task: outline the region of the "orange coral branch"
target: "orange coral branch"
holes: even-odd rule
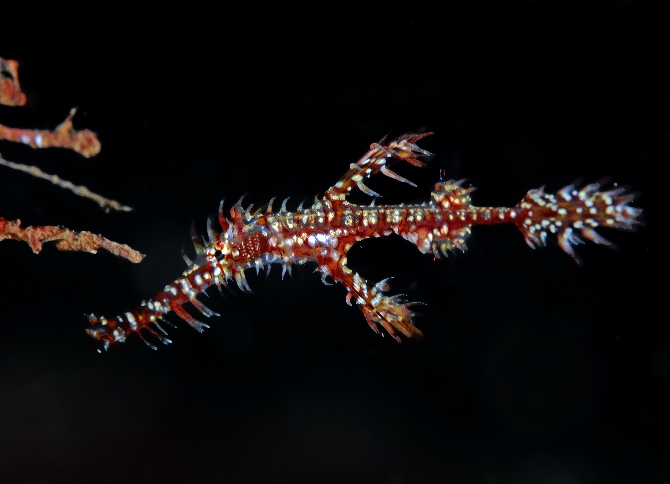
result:
[[[10,168],[28,173],[33,176],[47,180],[65,189],[67,189],[79,196],[90,199],[96,202],[103,208],[108,211],[111,209],[122,211],[133,211],[132,207],[123,205],[116,201],[106,198],[91,191],[84,186],[78,186],[66,180],[61,179],[59,176],[47,174],[37,167],[16,163],[3,159],[0,154],[0,164]]]
[[[26,96],[22,91],[19,83],[18,74],[18,63],[13,60],[5,60],[0,57],[0,104],[11,106],[22,106],[26,104]]]
[[[22,241],[29,244],[34,253],[40,253],[43,243],[55,241],[57,249],[64,251],[82,251],[95,254],[100,247],[117,256],[122,257],[134,263],[140,263],[144,256],[127,245],[118,243],[87,231],[77,232],[58,226],[40,226],[23,229],[20,226],[21,220],[9,221],[0,216],[0,241],[7,239]]]
[[[72,128],[72,119],[76,112],[76,108],[73,108],[68,116],[54,131],[13,128],[0,125],[0,139],[22,143],[35,149],[40,148],[57,147],[71,149],[76,152],[87,158],[97,155],[100,151],[101,145],[95,133],[89,130],[84,130],[78,131]]]
[[[127,245],[118,243],[89,232],[78,232],[59,226],[39,226],[22,229],[20,220],[10,221],[0,217],[0,241],[10,239],[26,242],[37,255],[42,249],[43,243],[54,241],[58,250],[66,251],[82,251],[95,254],[100,247],[115,255],[136,263],[141,262],[144,256]],[[88,130],[77,131],[72,128],[72,121],[77,109],[72,109],[69,115],[54,131],[19,129],[0,125],[0,139],[22,143],[35,148],[59,147],[73,150],[88,158],[99,153],[101,146],[96,134]],[[25,172],[40,178],[46,179],[59,186],[71,190],[76,194],[95,201],[107,209],[112,208],[129,212],[130,208],[96,194],[82,186],[77,186],[57,176],[44,173],[39,168],[10,162],[0,157],[0,164]],[[26,96],[21,90],[18,77],[18,62],[0,58],[0,104],[11,106],[23,106],[26,101]]]
[[[73,150],[88,158],[100,153],[101,145],[95,134],[89,130],[76,131],[72,126],[72,119],[77,109],[72,109],[68,117],[53,131],[23,129],[7,127],[0,124],[0,140],[5,140],[22,143],[35,148],[59,147]],[[45,179],[80,196],[94,200],[103,208],[107,210],[112,209],[123,211],[129,211],[133,209],[90,191],[84,186],[78,186],[57,176],[45,173],[37,167],[15,163],[5,160],[0,155],[0,164],[10,168],[25,172],[39,178]],[[0,104],[11,106],[20,106],[25,104],[26,98],[20,87],[18,75],[18,63],[13,60],[5,60],[0,57]]]

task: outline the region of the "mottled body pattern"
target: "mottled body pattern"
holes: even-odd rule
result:
[[[562,249],[578,261],[571,246],[582,241],[576,233],[598,244],[610,244],[593,230],[598,226],[631,229],[641,211],[628,205],[634,196],[625,194],[621,188],[600,192],[598,183],[579,189],[569,185],[554,195],[545,193],[542,189],[531,190],[517,206],[509,208],[476,207],[471,204],[470,193],[475,189],[462,187],[460,182],[451,180],[437,183],[429,202],[418,205],[379,205],[361,206],[347,202],[347,195],[355,186],[370,196],[380,196],[364,184],[364,180],[379,172],[403,182],[413,184],[390,170],[388,166],[391,161],[404,161],[416,166],[424,165],[419,158],[431,154],[415,145],[417,141],[432,133],[404,135],[390,142],[372,144],[369,151],[332,187],[310,207],[292,212],[286,210],[286,200],[275,213],[271,200],[265,210],[252,211],[252,207],[243,208],[240,200],[230,211],[230,220],[224,216],[222,202],[219,212],[220,234],[208,222],[208,242],[193,234],[197,257],[194,261],[187,260],[189,267],[182,275],[152,299],[133,310],[113,318],[89,316],[92,327],[87,332],[108,347],[113,343],[125,341],[129,334],[136,333],[143,339],[142,328],[166,344],[170,342],[160,324],[171,310],[200,332],[208,326],[192,317],[182,306],[189,302],[206,317],[217,315],[198,300],[197,296],[215,284],[220,288],[234,282],[245,292],[251,292],[244,273],[249,268],[261,269],[275,263],[281,264],[283,273],[291,270],[292,264],[315,261],[324,283],[329,284],[328,278],[345,286],[347,303],[358,305],[373,331],[380,333],[379,325],[400,343],[401,336],[417,339],[423,335],[414,325],[411,303],[386,294],[389,288],[386,281],[370,284],[347,266],[347,253],[356,242],[368,238],[385,236],[395,233],[412,242],[422,253],[445,254],[453,250],[465,251],[472,226],[511,223],[517,226],[530,246],[545,245],[548,234],[555,234]]]

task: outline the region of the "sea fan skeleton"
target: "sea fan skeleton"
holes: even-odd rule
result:
[[[253,267],[257,271],[274,263],[282,264],[282,272],[291,272],[291,264],[314,260],[325,284],[329,278],[344,285],[347,290],[346,303],[358,305],[370,327],[379,334],[379,326],[400,343],[402,336],[412,339],[421,339],[422,333],[413,323],[412,303],[386,294],[389,288],[386,280],[371,284],[347,266],[347,253],[356,242],[369,238],[385,236],[395,233],[415,244],[422,253],[443,254],[456,250],[465,251],[467,239],[473,226],[506,223],[516,224],[530,247],[545,245],[548,234],[555,234],[562,249],[580,263],[571,246],[582,242],[576,232],[596,244],[610,244],[593,230],[600,226],[631,230],[642,210],[627,205],[635,198],[620,188],[599,192],[600,184],[594,183],[578,189],[571,185],[560,190],[556,195],[545,193],[542,188],[530,190],[517,206],[509,208],[477,207],[471,205],[470,193],[475,189],[462,187],[462,181],[447,180],[437,183],[428,203],[413,205],[354,205],[346,197],[355,186],[371,197],[381,196],[363,184],[364,180],[379,172],[396,180],[415,185],[389,169],[389,163],[398,159],[419,167],[424,165],[420,158],[432,154],[416,145],[417,141],[433,133],[404,135],[392,141],[371,144],[369,151],[356,163],[352,163],[343,177],[309,208],[286,211],[286,199],[277,213],[272,210],[272,199],[265,210],[252,211],[252,206],[243,209],[241,200],[230,209],[230,219],[225,217],[221,201],[218,219],[223,233],[215,232],[210,219],[207,228],[209,242],[204,243],[196,233],[191,236],[198,256],[193,262],[185,256],[189,268],[153,298],[134,309],[114,318],[90,316],[88,334],[103,343],[105,350],[113,343],[122,342],[132,333],[137,333],[152,350],[157,348],[145,340],[142,329],[154,335],[165,345],[171,342],[160,324],[171,310],[200,332],[209,326],[197,320],[184,309],[183,305],[189,302],[206,317],[219,316],[196,298],[214,284],[220,288],[234,281],[243,292],[251,292],[244,271]]]

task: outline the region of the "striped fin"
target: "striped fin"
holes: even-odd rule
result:
[[[582,263],[573,250],[573,246],[584,242],[579,236],[598,244],[611,246],[612,244],[593,229],[600,227],[606,227],[627,230],[632,230],[643,210],[628,205],[635,197],[631,194],[625,194],[625,188],[617,188],[603,192],[599,191],[601,183],[592,183],[578,190],[573,185],[569,185],[558,191],[556,195],[545,193],[543,187],[529,191],[519,205],[509,212],[515,217],[515,221],[530,247],[545,246],[548,234],[556,234],[559,246],[579,264]]]
[[[390,170],[387,165],[393,160],[405,161],[420,168],[425,164],[418,157],[431,156],[433,154],[417,146],[416,142],[432,133],[428,132],[421,134],[406,134],[386,144],[384,140],[372,144],[369,151],[356,163],[350,164],[350,168],[338,182],[326,192],[326,198],[333,200],[339,200],[346,197],[353,187],[357,187],[366,194],[378,198],[379,194],[365,185],[364,180],[379,172],[396,180],[416,186],[414,183]]]

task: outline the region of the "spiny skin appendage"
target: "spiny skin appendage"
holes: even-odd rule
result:
[[[575,232],[598,244],[609,244],[593,230],[600,226],[631,230],[642,210],[627,205],[634,197],[624,194],[621,188],[599,193],[597,183],[578,190],[570,185],[552,196],[539,189],[529,191],[516,207],[477,207],[472,205],[470,195],[474,188],[462,186],[463,181],[450,180],[437,183],[429,202],[413,205],[354,205],[346,199],[353,186],[374,197],[380,197],[362,181],[379,172],[396,180],[413,184],[387,168],[392,161],[405,161],[416,166],[424,166],[420,158],[431,154],[414,143],[431,133],[405,135],[386,144],[374,142],[366,154],[320,199],[315,199],[311,207],[288,212],[285,199],[279,211],[272,211],[273,198],[265,209],[243,208],[241,199],[230,209],[230,219],[225,217],[221,202],[218,219],[222,232],[215,232],[210,219],[207,225],[208,240],[204,240],[192,229],[192,236],[197,258],[185,257],[189,269],[156,296],[135,309],[114,318],[90,316],[88,334],[103,343],[105,350],[113,343],[123,342],[131,333],[137,333],[150,348],[157,349],[143,337],[142,329],[165,344],[171,343],[161,325],[169,312],[173,312],[200,332],[209,327],[192,316],[184,307],[188,302],[205,317],[218,316],[196,298],[214,284],[221,290],[233,282],[244,292],[252,293],[245,276],[246,269],[270,269],[271,264],[282,264],[282,277],[297,263],[315,262],[325,284],[330,285],[329,278],[347,288],[346,302],[360,308],[370,328],[382,335],[381,328],[400,343],[402,337],[419,340],[423,335],[414,325],[411,303],[385,293],[390,289],[386,280],[371,285],[347,266],[347,254],[355,243],[368,238],[397,234],[416,245],[420,252],[446,256],[450,251],[464,251],[473,226],[512,223],[517,226],[531,247],[545,245],[548,234],[555,234],[561,248],[578,262],[571,245],[581,242]]]

